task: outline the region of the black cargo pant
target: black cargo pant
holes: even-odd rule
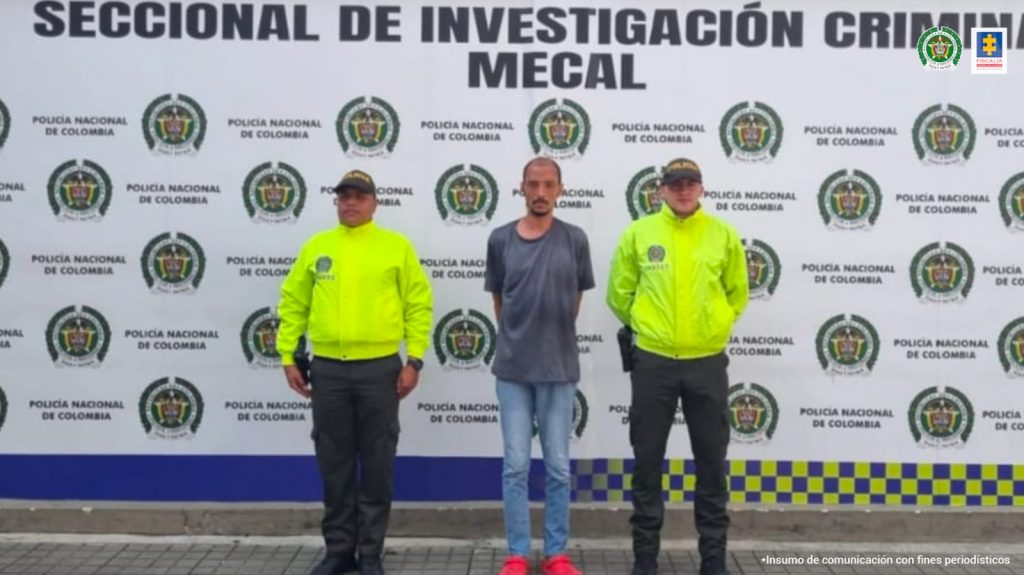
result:
[[[393,465],[399,432],[397,380],[402,364],[397,355],[368,360],[344,361],[315,357],[311,367],[313,429],[312,433],[318,465],[323,482],[325,513],[321,524],[328,553],[354,554],[357,549],[361,557],[377,557],[381,555],[391,507],[393,482]]]
[[[695,521],[699,539],[699,551],[702,559],[725,558],[726,538],[729,521],[727,512],[728,490],[725,464],[727,447],[730,435],[727,413],[728,379],[727,373],[728,357],[723,353],[703,358],[688,360],[672,359],[634,348],[631,376],[632,396],[629,433],[635,459],[632,481],[633,514],[631,520],[634,555],[658,556],[660,548],[660,533],[664,519],[664,505],[662,495],[662,471],[667,441],[680,399],[689,434],[696,470]]]

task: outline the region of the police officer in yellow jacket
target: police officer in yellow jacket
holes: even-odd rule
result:
[[[726,575],[726,536],[729,523],[725,460],[730,431],[727,417],[728,359],[724,351],[733,325],[748,302],[749,292],[745,250],[734,227],[703,210],[699,202],[703,192],[701,168],[690,159],[675,159],[663,168],[659,190],[664,200],[659,212],[634,221],[625,231],[614,253],[606,301],[616,316],[636,334],[632,352],[630,424],[629,433],[635,459],[632,484],[633,513],[631,520],[634,556],[632,575],[656,575],[664,508],[662,496],[662,472],[667,440],[681,398],[696,469],[695,517],[701,558],[700,575]]]
[[[328,553],[312,575],[338,575],[355,571],[357,564],[360,575],[382,575],[380,559],[391,506],[393,464],[399,432],[398,402],[416,387],[432,321],[431,287],[410,241],[399,233],[378,227],[372,220],[377,205],[375,184],[368,174],[354,169],[345,175],[335,189],[339,226],[314,235],[304,244],[281,288],[277,345],[289,386],[304,397],[312,397],[313,441],[323,484],[325,512],[321,526]],[[292,358],[300,337],[308,330],[314,356],[308,386]],[[404,365],[398,353],[401,341],[406,343],[407,359]]]

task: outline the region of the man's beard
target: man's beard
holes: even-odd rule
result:
[[[528,209],[531,215],[536,216],[544,216],[550,213],[552,209],[552,205],[549,203],[543,203],[539,203],[531,204]],[[542,207],[539,210],[537,206]]]

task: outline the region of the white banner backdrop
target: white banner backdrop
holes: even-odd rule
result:
[[[1011,52],[1024,14],[1011,2],[977,2],[966,15],[954,3],[812,2],[778,2],[750,9],[695,2],[591,3],[592,12],[561,2],[346,4],[317,2],[251,5],[251,40],[243,4],[15,1],[0,5],[0,48],[6,80],[0,86],[0,364],[4,406],[0,451],[15,454],[310,454],[308,405],[288,389],[272,351],[278,286],[305,237],[337,223],[329,188],[349,168],[368,170],[382,187],[376,221],[410,237],[432,279],[437,327],[418,390],[402,403],[400,455],[494,457],[502,454],[490,357],[492,309],[482,278],[487,233],[525,212],[517,188],[523,164],[537,153],[559,157],[567,191],[555,214],[588,232],[598,287],[585,295],[578,324],[582,367],[575,458],[629,458],[626,418],[630,384],[619,366],[615,320],[603,302],[611,253],[623,228],[651,206],[652,169],[682,155],[700,163],[705,175],[705,209],[733,223],[747,243],[755,294],[730,343],[735,459],[1014,464],[1024,457],[1024,257],[1024,113],[1018,104],[1024,84],[1013,66],[1005,76],[971,75],[967,25],[1009,24]],[[923,67],[914,48],[922,30],[940,23],[940,10],[965,41],[959,66],[939,72]],[[670,456],[689,457],[687,430],[681,423],[670,439]],[[341,40],[345,30],[359,34],[366,23],[367,40]]]

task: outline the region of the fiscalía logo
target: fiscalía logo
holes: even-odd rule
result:
[[[828,176],[819,188],[818,200],[820,213],[827,227],[837,230],[870,230],[878,217],[882,199],[879,186],[871,176],[861,170],[839,170]]]
[[[108,323],[99,311],[89,306],[68,306],[58,311],[50,320],[46,329],[46,338],[49,355],[57,367],[98,367],[105,358],[111,341],[111,331]]]
[[[281,359],[277,349],[277,336],[280,323],[280,318],[272,307],[264,307],[250,314],[244,323],[240,334],[243,353],[250,366],[254,368],[279,368],[281,364]]]
[[[858,315],[837,315],[826,321],[818,331],[816,339],[817,356],[822,367],[828,374],[845,375],[869,374],[876,363],[879,351],[879,336],[870,322]]]
[[[10,256],[6,246],[1,239],[0,242],[0,287],[2,287],[10,268]]]
[[[195,154],[201,146],[205,137],[206,127],[206,119],[202,107],[193,99],[183,94],[165,94],[152,101],[146,109],[142,120],[144,137],[150,150],[157,154],[174,156]]]
[[[730,160],[746,162],[770,162],[777,154],[782,142],[783,130],[782,121],[772,108],[762,102],[740,102],[727,111],[720,124],[720,140],[726,155]]]
[[[538,105],[533,111],[529,121],[530,143],[535,154],[541,154],[558,159],[583,156],[589,143],[591,128],[588,113],[577,103],[568,99],[550,99]]]
[[[283,222],[294,223],[301,213],[306,199],[307,189],[301,174],[293,167],[283,162],[268,162],[255,167],[247,176],[243,185],[243,196],[246,209],[253,221],[262,222],[279,223]]]
[[[963,301],[970,292],[974,277],[974,268],[972,259],[963,248],[951,242],[934,242],[923,247],[915,254],[910,267],[911,282],[916,296],[923,302],[938,302],[943,303]]]
[[[185,379],[173,377],[165,377],[152,382],[144,391],[139,401],[140,418],[146,434],[152,439],[192,439],[201,423],[204,407],[202,398],[197,388]]]
[[[498,186],[492,175],[482,167],[470,164],[454,166],[445,171],[438,179],[435,188],[435,198],[438,211],[444,222],[448,224],[466,225],[487,224],[495,214],[498,198]]]
[[[202,249],[197,241],[187,234],[166,232],[155,237],[145,246],[141,259],[143,273],[147,286],[155,293],[193,293],[198,287],[205,269],[205,257]]]
[[[641,170],[634,175],[628,185],[626,193],[627,207],[633,220],[655,213],[660,210],[663,200],[659,187],[659,173],[657,167],[652,166]]]
[[[113,189],[110,177],[102,167],[89,160],[69,160],[56,168],[49,179],[47,188],[51,209],[60,221],[99,221],[105,215],[110,203]]]
[[[747,239],[742,241],[745,248],[750,298],[755,299],[769,299],[775,292],[781,276],[781,263],[774,249],[765,242],[755,239]]]
[[[917,395],[912,402],[908,413],[911,432],[919,447],[950,448],[962,448],[970,436],[974,421],[973,407],[967,397],[957,389],[950,387],[930,387]]]
[[[440,363],[444,368],[465,370],[474,369],[483,369],[491,363],[496,350],[496,331],[492,322],[484,314],[472,309],[467,310],[457,309],[447,314],[438,322],[434,332],[434,348]]]
[[[741,443],[749,444],[766,442],[772,438],[778,423],[779,410],[778,405],[773,395],[764,387],[756,383],[739,383],[729,388],[728,403],[728,414],[732,440]]]
[[[1008,74],[1008,61],[1006,47],[1006,41],[1008,37],[1008,28],[972,28],[971,33],[973,40],[974,51],[972,59],[971,74]]]
[[[1000,361],[1004,370],[1009,377],[1024,377],[1024,317],[1019,317],[1011,322],[1001,331],[998,341],[998,348]]]
[[[917,51],[922,65],[934,70],[952,69],[957,65],[962,55],[963,47],[959,34],[951,28],[935,26],[924,31],[920,37],[917,46]]]
[[[1024,171],[1009,178],[1002,188],[1000,193],[999,200],[1000,211],[1004,222],[1008,229],[1012,231],[1024,231]]]
[[[0,101],[0,149],[2,149],[6,141],[9,134],[11,120],[9,110],[1,99]]]
[[[961,164],[969,158],[973,150],[976,138],[975,126],[969,114],[961,108],[952,104],[937,104],[928,108],[917,117],[913,129],[915,149],[919,158],[926,164],[944,165]]]
[[[348,156],[370,157],[387,155],[392,152],[397,142],[400,126],[398,115],[392,106],[382,99],[375,97],[359,97],[348,102],[340,111],[336,123],[337,136],[342,149]]]

